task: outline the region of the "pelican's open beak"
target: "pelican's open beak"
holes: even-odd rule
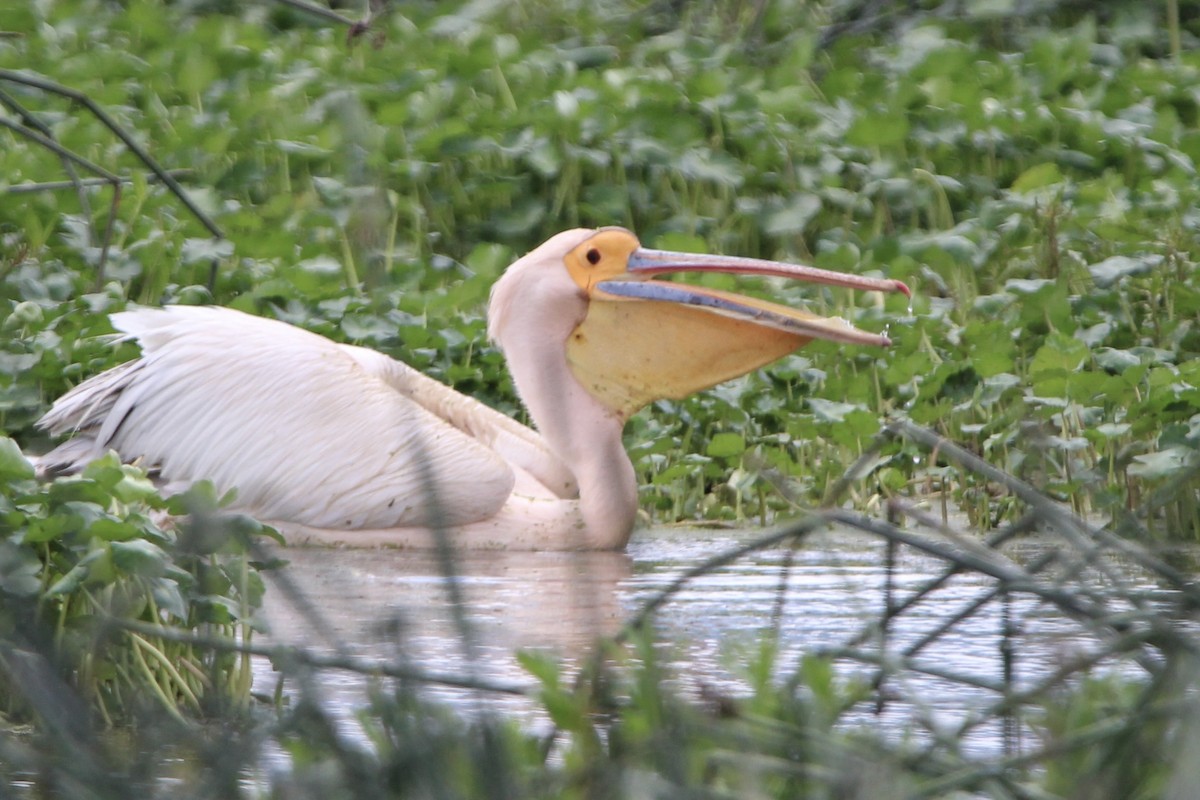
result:
[[[673,272],[702,271],[771,276],[854,289],[912,294],[904,283],[758,259],[681,253],[642,248],[632,233],[622,229],[602,229],[567,255],[567,268],[589,298],[587,315],[567,343],[568,360],[577,379],[595,396],[625,418],[655,398],[678,399],[754,370],[818,338],[844,343],[885,346],[891,343],[886,336],[859,330],[843,319],[825,317],[735,293],[656,280],[652,276]]]

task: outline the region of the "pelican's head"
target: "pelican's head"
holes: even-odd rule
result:
[[[653,279],[670,272],[701,271],[774,276],[827,285],[912,294],[901,281],[871,278],[758,259],[671,252],[644,248],[629,230],[611,227],[561,232],[512,265],[495,285],[489,310],[489,333],[512,360],[514,348],[528,346],[531,332],[544,345],[563,353],[574,377],[595,398],[624,419],[649,402],[662,398],[681,398],[765,365],[818,337],[844,343],[887,346],[888,337],[859,330],[843,319],[826,317],[729,292]]]

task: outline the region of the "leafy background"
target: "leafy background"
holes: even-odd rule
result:
[[[1194,797],[1198,711],[1195,703],[1194,564],[1177,569],[1044,501],[1018,503],[1004,484],[899,437],[872,444],[887,419],[929,427],[1112,529],[1194,539],[1199,531],[1197,309],[1200,4],[1190,1],[853,0],[681,3],[665,0],[408,2],[387,7],[361,34],[275,2],[36,0],[0,8],[0,420],[0,685],[0,784],[32,797],[261,796],[449,796],[604,797],[690,791],[697,796],[860,797]],[[1020,723],[1034,737],[1013,759],[976,754],[942,731],[929,742],[884,740],[856,710],[904,687],[905,666],[880,668],[877,689],[842,680],[830,656],[806,652],[788,675],[768,631],[739,660],[750,679],[747,696],[682,698],[651,638],[630,637],[572,676],[551,658],[523,653],[541,707],[562,735],[550,742],[509,721],[428,704],[422,675],[375,686],[359,718],[371,742],[350,747],[313,698],[313,655],[260,648],[293,683],[292,700],[250,703],[249,656],[263,585],[255,522],[221,516],[210,486],[164,502],[139,470],[104,459],[78,478],[39,483],[21,454],[50,446],[32,424],[65,389],[136,352],[107,342],[107,314],[133,303],[217,303],[284,319],[338,339],[380,348],[510,413],[522,415],[498,352],[485,342],[483,313],[490,284],[511,259],[568,225],[627,224],[652,246],[788,259],[906,280],[915,302],[760,282],[754,290],[890,332],[890,351],[815,345],[762,371],[680,403],[658,403],[631,422],[627,436],[651,521],[768,520],[820,502],[856,458],[868,456],[847,497],[862,508],[896,493],[964,512],[972,525],[986,528],[1040,505],[1042,520],[1075,532],[1013,580],[981,584],[981,607],[1024,591],[1076,618],[1104,647],[1028,693],[1007,687],[987,721]],[[127,183],[74,190],[59,155],[28,134],[35,122],[59,145]],[[1153,577],[1124,592],[1085,583],[1101,545]],[[173,175],[224,235],[217,238],[83,100],[87,100]],[[977,563],[951,557],[930,587]],[[264,778],[263,759],[282,752],[291,768]],[[158,526],[166,512],[192,512],[179,529]],[[989,537],[992,548],[1025,527],[1019,522]],[[115,737],[96,724],[135,720]]]
[[[94,337],[110,330],[103,315],[133,303],[217,303],[282,318],[335,338],[379,348],[511,413],[521,413],[498,353],[485,342],[483,313],[490,283],[513,258],[566,226],[626,224],[653,246],[789,259],[904,279],[915,289],[915,303],[772,285],[760,291],[890,332],[897,344],[886,352],[815,345],[759,373],[682,403],[658,403],[627,433],[652,519],[764,518],[816,502],[891,414],[929,425],[1086,512],[1118,517],[1132,509],[1176,535],[1195,536],[1200,369],[1196,313],[1198,106],[1195,3],[1183,3],[1179,26],[1168,25],[1169,3],[919,2],[889,9],[870,3],[467,2],[395,5],[362,36],[277,4],[76,0],[21,5],[0,14],[0,67],[37,73],[91,98],[167,169],[178,169],[189,194],[226,234],[216,240],[91,113],[64,98],[8,80],[0,88],[46,123],[58,143],[129,180],[110,216],[111,189],[89,189],[86,209],[73,191],[13,191],[65,177],[57,156],[10,130],[0,130],[0,414],[6,431],[34,452],[48,445],[31,424],[66,387],[133,354]],[[1008,514],[1004,493],[893,443],[854,497],[947,491],[981,525]]]

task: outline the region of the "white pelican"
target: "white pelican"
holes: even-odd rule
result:
[[[158,471],[170,491],[207,478],[222,492],[236,488],[236,508],[280,529],[290,543],[430,548],[434,529],[464,548],[545,549],[620,549],[627,543],[636,517],[637,487],[633,467],[622,445],[622,427],[631,414],[655,398],[680,398],[765,365],[817,337],[853,344],[887,345],[887,337],[860,331],[848,323],[726,292],[655,280],[659,273],[702,270],[779,276],[858,289],[909,292],[905,284],[755,259],[676,253],[643,248],[627,229],[605,228],[561,232],[510,266],[493,287],[488,311],[490,336],[502,350],[536,432],[376,351],[338,343],[287,324],[222,308],[178,306],[112,314],[114,327],[141,345],[142,356],[89,379],[60,398],[38,423],[53,434],[78,433],[41,460],[44,473],[73,470],[110,450]]]

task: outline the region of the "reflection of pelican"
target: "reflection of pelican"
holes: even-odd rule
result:
[[[493,288],[489,312],[489,333],[504,351],[518,391],[537,427],[537,433],[377,352],[340,344],[286,324],[218,308],[176,307],[113,314],[116,327],[141,344],[143,356],[90,379],[59,399],[40,423],[54,432],[82,432],[41,461],[46,469],[75,467],[110,449],[154,467],[173,485],[210,478],[220,490],[237,489],[237,507],[280,527],[291,541],[361,545],[430,546],[429,527],[442,528],[460,546],[520,549],[616,549],[626,544],[636,515],[636,480],[620,438],[630,414],[655,398],[678,398],[755,369],[816,338],[863,344],[888,344],[885,337],[859,331],[847,323],[732,294],[651,279],[659,273],[700,270],[771,275],[862,289],[909,292],[904,284],[758,260],[644,250],[628,230],[571,230],[557,235],[510,266]]]
[[[351,643],[359,654],[379,656],[401,655],[437,664],[439,671],[453,671],[447,661],[463,655],[442,557],[434,551],[389,551],[345,550],[332,559],[324,550],[294,549],[286,553],[287,565],[263,574],[269,584],[261,615],[276,643],[308,645]],[[627,619],[626,594],[618,589],[633,576],[633,561],[625,552],[491,552],[463,550],[454,557],[454,573],[463,606],[482,645],[495,649],[504,661],[518,648],[552,648],[566,655],[580,655],[600,638],[615,635]],[[281,583],[301,589],[305,603],[297,605]],[[401,623],[399,631],[387,623]],[[399,643],[401,653],[390,650]]]

